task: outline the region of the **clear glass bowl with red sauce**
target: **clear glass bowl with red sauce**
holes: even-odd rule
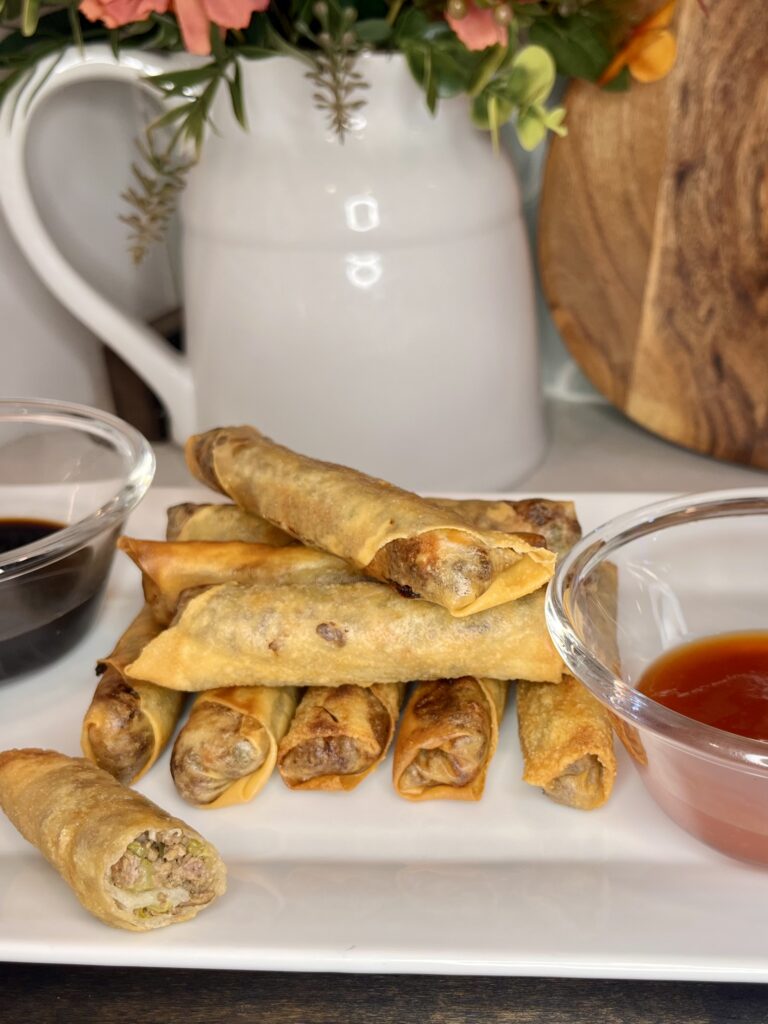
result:
[[[582,539],[559,566],[548,592],[546,613],[549,631],[568,668],[611,711],[616,728],[648,791],[671,818],[693,835],[726,854],[760,864],[768,864],[768,735],[761,739],[766,715],[748,714],[750,737],[689,717],[693,713],[706,715],[706,702],[672,701],[685,715],[643,693],[650,673],[682,645],[728,634],[734,649],[768,645],[768,492],[767,488],[691,495],[661,501],[616,518]],[[742,716],[715,718],[721,723],[745,722]]]
[[[146,493],[154,474],[155,462],[151,447],[138,431],[109,413],[70,403],[21,399],[0,401],[0,683],[41,668],[67,652],[81,639],[97,615],[104,593],[117,539],[126,517]]]

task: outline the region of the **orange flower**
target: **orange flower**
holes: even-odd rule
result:
[[[143,21],[153,12],[164,13],[167,9],[169,0],[83,0],[79,8],[81,13],[91,21],[101,20],[108,28],[114,29],[129,23]]]
[[[133,22],[145,20],[152,12],[162,13],[171,8],[176,15],[186,49],[195,55],[207,55],[211,52],[210,39],[210,28],[212,23],[224,29],[241,29],[247,27],[254,11],[265,11],[271,0],[82,0],[80,10],[85,17],[92,21],[101,20],[108,27],[113,29]]]
[[[669,0],[659,10],[642,21],[633,29],[624,45],[598,79],[596,84],[605,85],[614,80],[624,68],[628,67],[631,74],[639,82],[654,82],[664,77],[672,68],[676,55],[676,41],[668,27],[671,23],[675,7],[676,0]]]
[[[255,11],[262,12],[268,8],[270,0],[171,0],[171,7],[175,14],[179,23],[185,47],[191,53],[198,55],[206,55],[210,53],[210,28],[211,22],[222,28],[242,29],[247,27]]]

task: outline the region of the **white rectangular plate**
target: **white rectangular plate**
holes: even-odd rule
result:
[[[587,814],[558,806],[522,782],[514,709],[509,707],[483,799],[477,804],[442,802],[411,804],[392,792],[389,762],[351,794],[290,792],[276,776],[251,805],[206,812],[190,808],[178,798],[170,781],[167,753],[138,788],[167,810],[184,818],[217,845],[229,868],[228,894],[190,923],[141,936],[111,929],[89,916],[55,873],[3,818],[0,822],[0,960],[105,965],[368,972],[457,973],[768,981],[768,950],[765,943],[768,873],[730,860],[697,843],[665,817],[646,794],[622,750],[615,793],[606,808]],[[76,650],[46,671],[0,686],[0,748],[41,745],[77,756],[81,720],[94,688],[94,660],[108,652],[140,604],[138,574],[125,558],[117,555],[104,609],[95,628]],[[153,489],[125,531],[144,538],[163,536],[166,506],[184,500],[205,500],[198,490]],[[585,494],[574,496],[585,532],[617,514],[660,496],[644,494]]]

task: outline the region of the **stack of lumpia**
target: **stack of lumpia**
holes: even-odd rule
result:
[[[395,791],[410,799],[479,799],[495,748],[511,679],[527,680],[520,721],[554,722],[555,704],[542,699],[563,674],[543,621],[544,588],[556,559],[580,534],[572,503],[535,499],[513,502],[419,497],[349,469],[313,460],[277,445],[250,427],[214,430],[190,439],[185,453],[193,474],[238,504],[185,504],[169,509],[166,543],[123,538],[119,544],[141,568],[146,604],[156,624],[154,636],[140,645],[124,671],[129,685],[140,682],[166,693],[200,693],[174,747],[172,770],[179,793],[198,806],[215,807],[252,798],[276,766],[289,788],[351,790],[381,763],[393,741],[407,682],[417,678],[397,739],[394,767]],[[523,743],[526,761],[535,745]]]

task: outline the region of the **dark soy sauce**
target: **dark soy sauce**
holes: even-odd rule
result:
[[[0,573],[0,681],[40,668],[64,654],[85,634],[98,610],[114,548],[114,532],[99,538],[86,546],[67,553],[52,563],[33,568],[25,574],[4,580]],[[0,519],[0,555],[46,538],[63,528],[63,524],[39,519]]]
[[[63,524],[45,520],[35,519],[0,519],[0,555],[45,538],[63,528]]]

